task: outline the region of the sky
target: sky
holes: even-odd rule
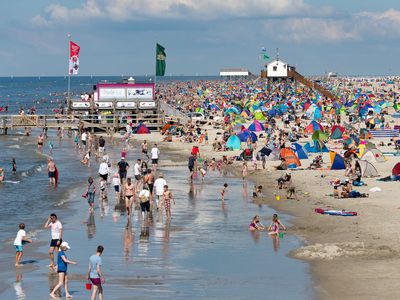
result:
[[[151,75],[155,73],[155,46],[157,42],[166,48],[167,60],[166,75],[218,75],[220,68],[246,68],[257,75],[267,62],[260,59],[261,48],[265,47],[271,59],[275,59],[278,47],[280,59],[296,67],[299,72],[305,75],[317,75],[332,71],[344,75],[398,75],[400,68],[400,0],[226,0],[222,1],[208,0],[65,0],[61,1],[43,0],[3,0],[0,5],[2,13],[0,20],[0,76],[62,76],[68,73],[68,34],[72,35],[72,40],[81,46],[79,75]]]

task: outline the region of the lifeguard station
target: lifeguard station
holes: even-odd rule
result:
[[[289,79],[294,80],[297,87],[297,81],[304,85],[312,89],[314,89],[327,98],[332,100],[336,99],[336,96],[326,89],[315,82],[307,79],[296,71],[296,68],[279,59],[279,55],[277,55],[277,58],[273,61],[269,63],[265,66],[266,70],[261,70],[261,78],[268,78],[268,93],[272,92],[269,90],[273,81],[280,80],[286,80],[285,89],[285,93],[287,85]]]

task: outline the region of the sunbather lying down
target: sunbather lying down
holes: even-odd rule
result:
[[[400,181],[400,176],[398,175],[391,175],[383,178],[377,179],[380,181]]]
[[[361,193],[357,191],[353,190],[349,192],[345,191],[342,191],[341,194],[341,198],[364,198],[369,197],[369,194],[365,193]]]

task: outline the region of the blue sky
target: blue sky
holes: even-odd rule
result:
[[[400,68],[400,0],[371,1],[373,0],[228,0],[221,1],[207,0],[73,0],[56,1],[46,0],[24,0],[14,1],[6,0],[1,3],[2,17],[0,21],[0,76],[18,76],[31,75],[36,76],[65,75],[67,71],[67,33],[71,33],[73,40],[81,46],[81,75],[137,75],[154,74],[155,42],[165,46],[167,54],[167,75],[217,75],[220,68],[233,67],[245,67],[258,74],[263,63],[259,58],[260,49],[264,46],[272,59],[274,56],[278,47],[281,59],[296,66],[299,72],[307,75],[335,71],[341,74],[358,74],[363,75],[396,74]]]

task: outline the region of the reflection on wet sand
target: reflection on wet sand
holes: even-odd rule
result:
[[[132,218],[128,217],[127,223],[124,230],[124,253],[125,261],[129,261],[132,256],[131,253],[132,247],[134,240],[134,234],[132,228],[131,219]]]
[[[96,233],[96,229],[95,220],[94,211],[91,211],[89,214],[89,215],[87,223],[87,235],[89,239],[93,238],[94,237]]]
[[[58,283],[59,281],[58,273],[50,271],[48,274],[48,279],[49,293],[51,292]],[[62,296],[61,291],[61,289],[58,289],[55,293],[55,294],[57,297],[61,297]]]
[[[20,270],[16,269],[16,280],[13,285],[15,291],[16,297],[17,300],[22,300],[26,299],[26,295],[22,285],[22,274],[18,271]]]
[[[280,238],[277,236],[271,236],[273,243],[273,249],[275,252],[279,252],[278,251],[280,247]]]
[[[120,216],[125,214],[126,210],[125,201],[120,199],[117,201],[114,207],[114,211],[112,217],[114,222],[117,222],[119,220]]]
[[[146,222],[142,222],[138,248],[138,256],[147,256],[148,252],[149,242],[149,238],[150,232],[148,224]]]
[[[168,257],[169,252],[170,248],[169,249],[170,235],[170,220],[167,220],[165,225],[164,230],[162,242],[162,250],[163,256],[164,258]]]

